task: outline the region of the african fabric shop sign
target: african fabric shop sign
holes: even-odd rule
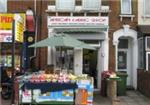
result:
[[[23,13],[15,14],[8,13],[6,14],[0,14],[0,42],[11,42],[12,40],[12,26],[13,20],[15,16],[16,15],[20,15],[23,19],[24,23],[23,21],[23,25],[25,22],[25,15]],[[21,27],[23,26],[19,25],[17,26]],[[23,35],[23,33],[21,30],[22,34],[19,35]]]
[[[47,19],[48,23],[48,27],[52,27],[67,26],[97,26],[102,25],[100,26],[104,25],[108,25],[108,17],[51,17],[49,15]]]

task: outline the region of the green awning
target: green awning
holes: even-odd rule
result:
[[[54,28],[56,32],[98,32],[107,31],[108,28],[110,28],[106,25],[90,25],[92,26],[89,25],[85,26],[87,25],[79,26],[66,26],[68,25],[64,26],[60,25],[59,26],[55,26]]]

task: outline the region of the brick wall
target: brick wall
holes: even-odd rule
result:
[[[137,86],[138,84],[138,90],[146,96],[148,96],[150,99],[150,72],[143,70],[138,70],[138,79],[137,84],[138,82]]]
[[[124,24],[126,24],[130,25],[130,28],[135,30],[136,32],[137,20],[137,0],[133,0],[132,3],[132,9],[133,7],[132,12],[134,16],[135,14],[135,17],[133,21],[132,22],[130,18],[123,18],[123,21],[120,21],[120,16],[119,18],[120,12],[120,0],[109,0],[109,4],[111,12],[109,14],[109,69],[114,70],[115,70],[115,47],[112,42],[113,40],[113,33],[118,30],[121,29]]]
[[[35,13],[37,20],[37,40],[41,40],[47,37],[48,37],[47,22],[47,15],[45,11],[47,9],[47,5],[52,2],[50,1],[52,0],[47,1],[49,0],[36,0],[36,11]],[[7,4],[8,12],[9,13],[25,13],[26,11],[29,7],[33,10],[35,9],[35,2],[34,2],[35,0],[8,0],[8,6]],[[37,51],[36,60],[35,58],[36,64],[36,65],[39,69],[40,68],[44,67],[47,63],[47,48],[38,48]]]

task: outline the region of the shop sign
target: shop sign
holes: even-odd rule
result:
[[[48,16],[47,20],[48,22],[48,27],[53,27],[57,26],[55,27],[60,26],[81,26],[79,25],[84,26],[93,26],[104,25],[108,25],[108,17],[52,17]]]
[[[15,20],[15,41],[22,42],[23,42],[23,34],[25,27],[25,14],[15,14],[15,18],[14,16]]]
[[[7,14],[2,13],[1,15],[0,13],[0,42],[11,42],[12,40],[12,25],[14,17],[16,21],[15,24],[15,40],[21,42],[23,41],[23,34],[25,23],[25,14],[23,13],[15,13],[17,14],[5,13]]]
[[[10,30],[0,30],[0,42],[12,42],[12,31]]]
[[[0,30],[11,30],[12,29],[12,25],[13,17],[15,15],[11,14],[0,14]]]

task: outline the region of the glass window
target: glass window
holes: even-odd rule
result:
[[[149,70],[150,72],[150,52],[147,52],[147,57],[146,66],[146,70]]]
[[[0,12],[7,12],[7,0],[0,0]]]
[[[118,54],[118,69],[127,69],[127,52],[125,51],[119,51]]]
[[[119,43],[118,48],[123,49],[127,49],[128,47],[128,39],[119,39]]]
[[[146,50],[149,51],[150,51],[150,37],[146,37]]]
[[[145,6],[144,11],[144,15],[150,15],[150,9],[149,11],[150,4],[150,0],[145,0],[144,3],[144,8]]]
[[[143,45],[143,38],[139,38],[141,39],[138,39],[138,68],[144,68],[144,61],[143,58],[144,60],[144,56],[143,53],[144,55],[143,51],[144,53]]]
[[[86,10],[99,10],[100,9],[101,1],[102,0],[83,0],[82,3],[83,9]]]
[[[56,63],[57,67],[64,69],[71,70],[73,70],[73,66],[74,62],[72,61],[74,61],[73,56],[73,49],[65,48],[61,49],[61,50],[60,52],[60,48],[56,48]]]
[[[63,10],[68,11],[73,11],[75,7],[75,0],[56,0],[56,6],[57,10],[62,10],[65,11]]]
[[[132,14],[131,11],[132,11],[131,6],[131,0],[121,0],[121,14]]]

